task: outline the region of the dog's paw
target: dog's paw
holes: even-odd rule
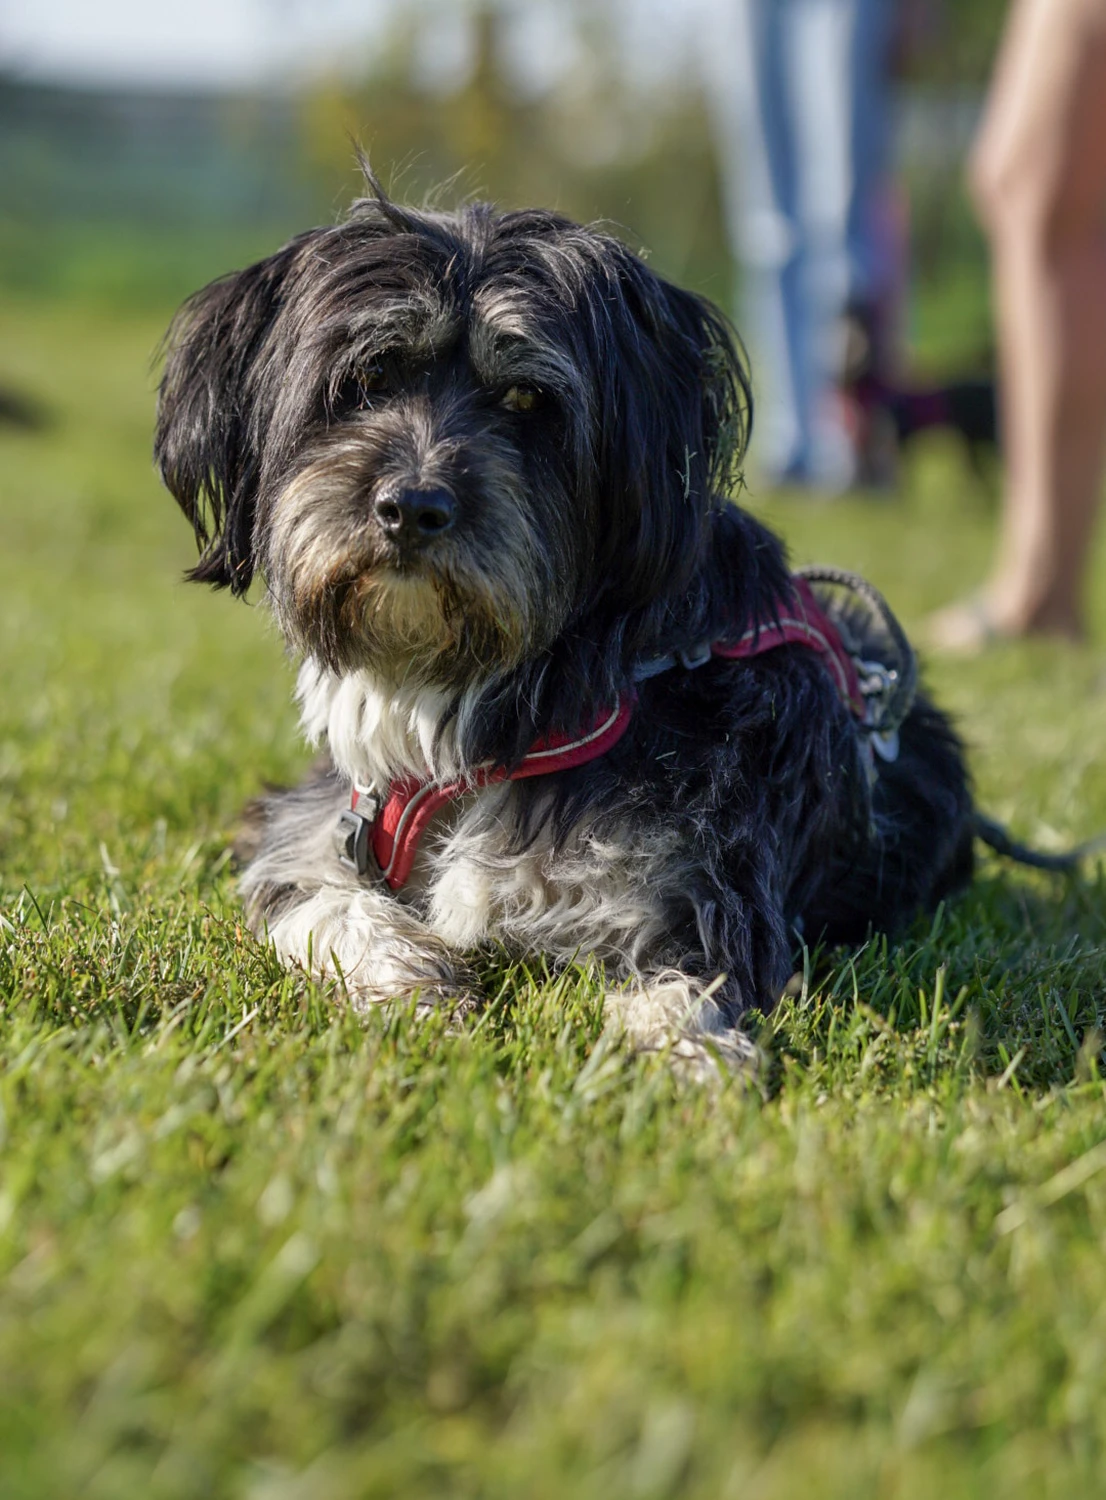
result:
[[[446,1017],[448,1034],[459,1034],[469,1020],[486,1005],[486,998],[478,989],[476,979],[466,973],[455,976],[451,984],[440,983],[433,986],[417,986],[404,996],[389,996],[386,1000],[382,995],[364,996],[351,992],[350,997],[356,1009],[362,1014],[377,1005],[411,1005],[416,1020],[425,1020],[442,1014]]]
[[[716,1085],[728,1077],[755,1072],[759,1062],[759,1054],[755,1045],[747,1035],[734,1026],[717,1031],[694,1034],[682,1034],[672,1044],[668,1055],[673,1069],[682,1079],[699,1084]]]
[[[475,977],[460,966],[449,971],[415,972],[410,968],[401,973],[394,971],[389,982],[378,972],[374,983],[366,983],[354,974],[352,978],[331,964],[317,967],[317,977],[336,979],[355,1014],[367,1017],[372,1011],[403,1012],[413,1017],[416,1022],[444,1016],[449,1034],[459,1033],[472,1016],[487,1003]]]
[[[652,977],[648,982],[608,992],[604,998],[604,1014],[608,1031],[621,1035],[636,1052],[664,1052],[677,1074],[691,1082],[714,1084],[735,1073],[754,1070],[759,1058],[755,1044],[738,1028],[728,1025],[713,995],[720,983],[704,986],[676,970]]]
[[[329,886],[311,894],[283,913],[264,933],[283,960],[318,978],[338,980],[355,1011],[365,1013],[380,1006],[410,1006],[416,1015],[445,1012],[458,1021],[479,1005],[480,988],[473,974],[450,947],[425,929],[411,913],[371,891],[349,891]]]
[[[416,954],[394,955],[383,961],[378,954],[372,966],[361,964],[348,973],[332,962],[324,969],[340,981],[354,1011],[363,1015],[381,1006],[408,1008],[417,1019],[444,1014],[451,1028],[459,1026],[484,1003],[477,980],[467,967],[444,954],[435,954],[424,950]]]

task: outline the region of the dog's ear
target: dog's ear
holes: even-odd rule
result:
[[[751,389],[739,340],[722,313],[705,299],[664,281],[621,245],[613,249],[613,277],[619,294],[605,298],[599,343],[600,375],[599,467],[604,506],[614,506],[609,533],[614,552],[610,561],[623,605],[631,608],[682,587],[701,561],[708,513],[735,486],[752,419]]]
[[[190,298],[179,311],[165,340],[166,360],[160,388],[154,455],[165,483],[193,525],[202,556],[187,576],[242,594],[248,588],[254,572],[252,537],[265,414],[256,396],[262,383],[266,342],[282,304],[289,275],[305,235],[262,262],[210,284]]]

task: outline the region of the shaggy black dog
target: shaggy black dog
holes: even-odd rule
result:
[[[163,478],[193,524],[203,552],[193,577],[243,594],[258,571],[288,645],[302,660],[298,692],[305,730],[327,755],[301,787],[267,796],[254,810],[243,889],[251,923],[290,961],[340,976],[357,1002],[413,995],[454,1005],[472,991],[464,956],[489,939],[561,962],[594,953],[615,982],[609,1005],[642,1046],[675,1037],[685,1053],[707,1032],[713,1048],[742,1050],[737,1024],[748,1007],[771,1007],[791,971],[796,934],[853,942],[872,928],[893,931],[969,875],[972,810],[960,747],[944,716],[920,697],[897,726],[880,723],[857,690],[879,648],[862,609],[834,611],[790,574],[780,540],[730,501],[751,411],[746,373],[726,320],[706,301],[665,282],[615,238],[545,211],[501,212],[479,203],[449,214],[398,207],[375,185],[341,225],[307,231],[267,259],[201,290],[171,328],[155,446]]]

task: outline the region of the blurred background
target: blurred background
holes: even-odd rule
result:
[[[0,10],[0,285],[7,298],[79,298],[106,308],[167,310],[203,280],[264,252],[295,229],[335,218],[358,187],[350,138],[360,141],[393,191],[416,199],[446,181],[509,205],[543,204],[583,219],[606,218],[663,273],[735,306],[736,282],[720,206],[719,173],[700,67],[717,0],[284,0],[195,0],[187,6],[152,7],[137,0],[6,2]],[[910,277],[905,336],[909,358],[925,372],[986,365],[990,349],[983,245],[961,190],[961,172],[1005,9],[1002,0],[958,0],[920,27],[895,86],[896,160],[908,225]]]

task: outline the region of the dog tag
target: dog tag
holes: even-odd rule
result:
[[[900,744],[898,728],[883,734],[871,733],[870,740],[873,750],[885,763],[894,763],[899,756]]]

